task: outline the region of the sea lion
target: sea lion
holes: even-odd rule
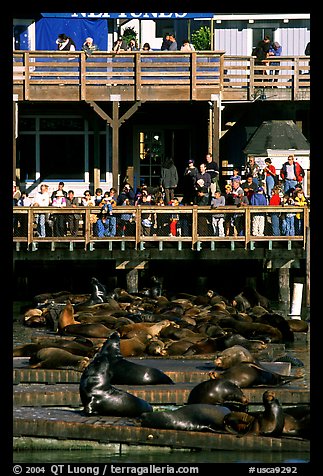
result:
[[[113,332],[104,344],[100,350],[100,355],[105,357],[106,360],[109,364],[109,368],[110,384],[143,385],[173,384],[172,379],[159,369],[127,361],[120,352],[120,337],[117,332]]]
[[[137,337],[132,337],[134,338],[125,339],[121,339],[120,344],[120,350],[123,357],[129,357],[144,356],[145,354],[147,345],[149,341],[145,342],[144,342],[140,339]]]
[[[297,407],[284,409],[284,422],[283,435],[294,436],[303,438],[310,439],[311,428],[310,421],[310,405],[298,405]]]
[[[283,342],[289,343],[290,342],[294,342],[294,334],[289,325],[288,320],[284,318],[284,317],[277,313],[266,313],[261,316],[255,319],[255,322],[269,325],[276,328],[281,332],[282,336]]]
[[[106,287],[99,282],[95,277],[91,277],[92,292],[90,296],[91,297],[84,301],[79,302],[75,305],[75,309],[80,309],[85,308],[92,305],[106,302],[107,296],[107,291]]]
[[[283,431],[284,425],[284,413],[283,408],[276,396],[275,392],[272,390],[268,390],[263,393],[263,399],[264,411],[257,415],[253,426],[252,432],[264,436],[269,436],[276,437],[281,436]]]
[[[227,317],[217,319],[217,323],[226,330],[230,330],[230,329],[248,339],[264,340],[264,338],[269,338],[272,343],[280,343],[284,340],[282,334],[279,329],[270,325],[256,322],[246,322],[240,321],[234,318]]]
[[[162,321],[155,323],[140,322],[126,325],[120,327],[118,330],[122,338],[127,336],[131,337],[135,337],[137,331],[145,333],[151,337],[159,335],[162,329],[167,327],[172,323],[168,320],[162,320]]]
[[[147,345],[146,349],[146,353],[151,356],[160,356],[165,355],[168,353],[165,349],[165,343],[160,339],[155,338],[157,337],[152,338]]]
[[[42,315],[33,315],[25,317],[25,315],[23,321],[24,326],[29,327],[44,327],[47,325],[47,321],[45,316],[41,314]]]
[[[150,428],[180,430],[189,431],[214,432],[223,429],[223,425],[224,417],[232,411],[228,408],[222,405],[200,404],[190,404],[180,407],[179,409],[172,411],[162,411],[146,413],[143,413],[140,418],[142,427]]]
[[[87,337],[98,338],[107,338],[111,332],[111,331],[108,327],[101,323],[81,323],[74,319],[74,309],[69,299],[66,304],[59,316],[58,323],[58,330],[61,335],[75,335]]]
[[[90,341],[86,343],[79,342],[75,340],[66,340],[62,337],[58,338],[45,338],[37,342],[34,342],[13,347],[13,357],[20,357],[24,356],[29,357],[36,353],[41,349],[50,347],[59,348],[67,351],[73,354],[80,356],[93,357],[99,348]]]
[[[60,334],[63,335],[81,336],[93,338],[107,338],[111,333],[113,331],[101,323],[79,323],[79,325],[73,324],[65,326],[64,328],[60,330]]]
[[[68,299],[64,307],[61,311],[59,315],[58,324],[58,330],[60,331],[69,325],[80,325],[79,321],[75,320],[74,315],[74,308],[69,299]]]
[[[129,393],[116,388],[110,384],[111,372],[111,365],[107,353],[107,341],[82,373],[80,380],[79,390],[81,401],[84,407],[84,412],[88,415],[105,415],[114,416],[137,417],[144,413],[152,412],[153,408],[148,402]]]
[[[248,405],[248,399],[243,392],[240,387],[225,379],[218,378],[216,379],[211,379],[198,384],[190,391],[187,402],[189,404],[203,403],[208,404],[221,404],[226,406],[231,409],[235,409],[241,405]]]
[[[79,371],[83,371],[88,364],[90,360],[88,357],[81,356],[73,354],[65,350],[54,347],[48,347],[38,350],[36,353],[32,354],[29,360],[29,368],[56,369],[73,369]]]
[[[254,352],[262,350],[268,348],[268,344],[261,340],[252,339],[248,339],[240,334],[234,333],[227,333],[223,340],[224,346],[224,348],[228,348],[233,346],[236,345],[240,345],[244,347],[250,351],[250,352]]]
[[[260,365],[252,362],[243,362],[236,364],[222,372],[212,371],[208,374],[212,378],[224,378],[229,380],[237,385],[241,388],[245,388],[259,386],[281,386],[296,380],[304,376],[303,372],[298,372],[294,375],[286,376],[267,370]]]
[[[249,350],[244,347],[240,345],[235,345],[228,348],[218,353],[214,361],[215,366],[222,369],[227,369],[236,364],[242,362],[256,362],[256,360]]]
[[[308,322],[305,321],[300,319],[288,319],[287,322],[292,332],[308,332],[309,327]]]

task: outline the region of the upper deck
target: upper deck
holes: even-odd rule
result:
[[[222,51],[169,52],[163,51],[148,52],[144,51],[115,53],[103,52],[96,52],[88,59],[84,52],[32,51],[13,51],[13,93],[19,101],[211,101],[215,101],[219,97],[223,101],[254,101],[258,99],[299,101],[310,99],[310,56],[282,56],[271,59],[269,64],[255,65],[255,56],[228,56]]]

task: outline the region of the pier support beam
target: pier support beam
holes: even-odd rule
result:
[[[279,297],[278,295],[279,302],[281,302],[289,306],[290,304],[290,278],[289,274],[290,270],[288,267],[283,267],[279,268]]]
[[[138,273],[138,269],[132,269],[127,273],[126,277],[127,289],[128,293],[138,293],[138,288],[139,290],[138,284],[139,280]]]

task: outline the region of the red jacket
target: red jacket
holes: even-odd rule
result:
[[[305,175],[304,169],[301,166],[298,162],[294,162],[294,172],[297,182],[302,182],[303,178]],[[286,166],[289,163],[287,162],[283,164],[283,166],[280,171],[280,174],[283,180],[285,179],[287,175]]]

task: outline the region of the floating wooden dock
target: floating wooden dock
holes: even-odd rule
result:
[[[40,437],[60,439],[77,439],[105,443],[121,443],[129,445],[144,445],[164,447],[175,449],[189,449],[247,451],[275,451],[306,452],[310,450],[310,441],[292,437],[276,438],[249,435],[242,437],[226,433],[200,432],[152,429],[141,427],[139,421],[128,418],[88,416],[83,415],[81,411],[69,408],[56,409],[46,408],[35,408],[15,407],[13,413],[14,417],[13,430],[13,437]]]
[[[138,419],[101,416],[85,416],[79,394],[80,371],[68,370],[31,369],[28,366],[29,358],[14,358],[14,381],[13,392],[14,410],[13,437],[18,438],[43,438],[57,440],[74,440],[96,444],[121,444],[138,446],[142,445],[171,449],[201,449],[247,451],[289,451],[308,452],[310,448],[310,441],[292,437],[275,438],[250,435],[242,437],[227,433],[215,432],[199,432],[149,429],[141,427]],[[173,379],[175,385],[115,385],[116,387],[131,393],[150,402],[154,406],[177,406],[184,405],[192,388],[198,383],[208,379],[208,372],[214,369],[213,359],[209,358],[176,359],[154,358],[130,358],[126,360],[159,368]],[[278,398],[284,406],[303,404],[308,405],[310,398],[309,383],[306,376],[296,381],[275,389]],[[262,396],[267,387],[243,389],[251,405],[262,405]],[[263,362],[264,367],[288,376],[291,372],[291,363]]]

